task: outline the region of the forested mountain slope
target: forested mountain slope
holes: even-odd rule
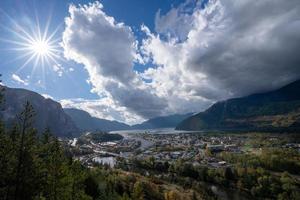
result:
[[[255,94],[240,98],[235,98],[224,101],[218,102],[214,104],[204,112],[201,112],[182,121],[176,128],[180,130],[245,130],[280,131],[294,131],[299,130],[300,126],[300,79],[279,89],[270,92]]]

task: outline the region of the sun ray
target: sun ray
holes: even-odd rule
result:
[[[12,61],[16,61],[24,58],[24,61],[17,71],[18,72],[24,69],[27,65],[32,64],[32,74],[38,68],[40,68],[42,73],[45,73],[45,67],[52,67],[53,64],[57,64],[59,60],[65,60],[61,56],[61,47],[59,43],[62,39],[56,36],[59,29],[60,25],[55,27],[54,31],[49,32],[52,15],[49,15],[42,30],[41,24],[36,11],[34,14],[35,16],[31,25],[27,26],[22,26],[14,19],[0,9],[10,21],[12,25],[11,27],[6,27],[0,24],[0,26],[13,35],[15,39],[0,38],[0,41],[7,43],[10,47],[9,47],[4,50],[14,51],[21,54],[20,56],[16,56]],[[44,74],[41,75],[44,77]]]
[[[17,71],[17,73],[21,71],[25,66],[27,66],[28,63],[33,60],[36,56],[36,54],[32,54],[24,63]]]

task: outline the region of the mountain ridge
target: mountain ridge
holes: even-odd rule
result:
[[[33,126],[35,128],[40,132],[43,132],[48,127],[56,136],[63,137],[71,137],[76,136],[80,133],[78,129],[71,119],[63,110],[62,106],[57,102],[51,99],[43,97],[43,96],[36,92],[21,88],[12,88],[5,86],[0,86],[4,90],[3,92],[4,98],[3,107],[0,112],[0,117],[10,126],[17,122],[17,115],[23,111],[25,103],[28,101],[33,107],[35,114]]]
[[[193,113],[189,113],[185,114],[176,114],[164,116],[160,116],[152,118],[143,122],[140,124],[136,124],[131,126],[132,129],[146,129],[165,128],[175,128],[178,123],[184,119],[190,116],[192,116]]]
[[[229,99],[224,101],[217,102],[203,112],[201,112],[188,118],[179,123],[176,127],[177,130],[239,130],[265,130],[276,131],[287,130],[291,131],[300,129],[298,125],[300,118],[300,80],[291,83],[276,90],[267,92],[254,94],[243,97]]]
[[[172,115],[155,117],[145,121],[140,124],[129,125],[118,121],[114,121],[93,117],[87,112],[83,110],[74,108],[64,108],[64,111],[70,116],[77,126],[77,127],[83,131],[94,131],[98,130],[107,131],[130,130],[137,129],[144,129],[167,128],[172,128],[176,126],[180,121],[187,117],[192,115],[192,113],[184,114],[176,114]]]
[[[74,108],[64,108],[64,110],[72,119],[80,130],[85,131],[95,131],[99,130],[104,131],[113,131],[130,129],[130,126],[126,124],[121,122],[108,120],[99,118],[93,117],[87,112],[86,111]]]

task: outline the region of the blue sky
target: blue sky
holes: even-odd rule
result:
[[[85,110],[94,116],[134,124],[153,117],[180,113],[201,112],[217,101],[275,89],[300,78],[300,62],[298,53],[300,49],[300,5],[298,0],[283,1],[279,0],[254,1],[250,0],[237,1],[233,0],[104,0],[97,1],[28,0],[1,0],[0,5],[0,71],[4,84],[11,87],[20,87],[32,90],[58,101],[65,107],[72,107]],[[47,37],[42,38],[47,26],[48,28]]]
[[[1,55],[0,53],[2,79],[5,84],[11,87],[20,87],[29,89],[43,94],[47,94],[58,100],[69,98],[74,98],[97,99],[98,95],[91,93],[91,85],[87,84],[88,75],[85,69],[75,62],[69,61],[61,62],[62,65],[68,68],[74,68],[74,72],[66,72],[61,78],[48,67],[44,67],[45,73],[39,67],[32,75],[32,62],[28,63],[21,71],[18,71],[25,61],[27,57],[23,59],[16,60],[14,59],[22,53],[9,49],[14,48],[14,44],[8,43],[2,40],[0,44]],[[68,8],[70,4],[86,4],[94,1],[78,0],[71,1],[57,0],[30,0],[26,1],[16,0],[4,0],[0,2],[1,13],[0,11],[0,21],[2,26],[0,30],[0,38],[6,40],[18,40],[17,36],[5,29],[12,28],[13,24],[12,20],[25,28],[28,26],[36,26],[36,18],[38,18],[42,31],[47,21],[50,17],[50,25],[49,32],[53,31],[57,28],[59,28],[55,36],[58,38],[61,37],[64,27],[64,19],[68,14]],[[160,8],[163,12],[167,12],[171,7],[176,6],[183,2],[182,0],[166,0],[162,1],[158,0],[151,1],[145,0],[125,0],[121,1],[115,0],[103,0],[100,2],[104,5],[104,10],[108,15],[113,16],[117,21],[126,23],[131,26],[136,33],[136,37],[140,40],[142,36],[140,29],[141,24],[146,24],[150,29],[154,30],[154,22],[155,14]],[[23,79],[28,79],[28,86],[11,79],[12,74],[16,74]],[[134,67],[137,71],[142,70],[148,67],[142,65],[138,65]],[[43,84],[36,84],[40,79]]]

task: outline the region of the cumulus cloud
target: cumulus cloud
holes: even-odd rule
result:
[[[199,8],[200,7],[201,7],[200,1],[187,0],[187,1],[178,6],[177,8],[173,7],[165,15],[161,14],[161,10],[158,10],[158,11],[155,16],[155,31],[160,34],[163,35],[167,36],[169,38],[175,38],[179,40],[183,40],[186,39],[187,35],[194,25],[193,14],[192,14],[194,10]]]
[[[122,23],[116,22],[114,18],[109,16],[102,10],[103,6],[98,2],[76,7],[72,4],[69,8],[70,16],[65,19],[66,27],[63,36],[63,41],[62,45],[64,49],[65,58],[74,60],[84,65],[89,74],[89,81],[93,86],[93,91],[103,97],[107,98],[110,106],[126,107],[134,115],[144,118],[152,117],[154,115],[161,115],[167,105],[165,101],[157,96],[155,93],[151,93],[147,87],[142,81],[140,77],[133,70],[134,63],[140,57],[137,53],[137,43],[130,27]],[[141,110],[141,104],[145,106]],[[153,104],[156,109],[152,108]]]
[[[134,78],[134,74],[132,70],[135,53],[135,41],[133,33],[130,27],[127,26],[122,23],[117,23],[114,18],[106,15],[102,10],[103,6],[98,2],[87,5],[78,7],[71,5],[69,9],[70,17],[66,17],[66,28],[63,34],[63,45],[66,57],[74,60],[85,65],[88,71],[99,74],[111,79],[116,79],[125,84],[129,80]]]
[[[83,110],[89,113],[93,116],[98,118],[111,120],[115,120],[123,122],[127,122],[129,124],[133,124],[137,122],[140,122],[144,119],[138,116],[134,115],[133,115],[124,107],[117,106],[108,98],[104,98],[96,100],[91,100],[79,98],[74,98],[76,99],[66,99],[60,100],[61,105],[65,108],[76,108],[82,110]]]
[[[22,84],[27,86],[29,84],[28,81],[24,79],[24,80],[19,76],[16,74],[12,74],[11,78],[15,81],[20,84]]]
[[[182,7],[174,8],[164,15],[156,18],[158,34],[149,32],[146,28],[142,28],[149,36],[144,42],[143,51],[146,55],[152,57],[154,63],[161,67],[144,72],[152,79],[155,89],[160,84],[160,90],[176,92],[182,95],[190,95],[191,99],[199,97],[213,101],[273,89],[300,78],[300,58],[297,53],[300,49],[300,19],[300,3],[296,0],[286,2],[270,0],[254,2],[250,0],[241,1],[225,0],[210,0],[204,9],[196,6],[190,14],[181,13]],[[190,29],[184,32],[185,40],[181,34],[174,34],[180,26],[174,22],[182,22],[182,26]],[[169,83],[175,81],[180,84],[173,85]],[[186,24],[188,18],[190,23]]]
[[[211,0],[203,7],[202,3],[188,1],[166,13],[157,12],[155,19],[155,32],[150,31],[144,24],[140,29],[147,34],[142,43],[138,43],[130,27],[123,23],[119,23],[112,17],[107,15],[103,10],[103,6],[98,2],[81,6],[70,6],[69,10],[70,16],[66,18],[66,26],[63,36],[64,56],[84,65],[89,74],[89,81],[93,86],[93,92],[97,93],[102,99],[92,103],[99,106],[95,115],[105,117],[113,116],[123,121],[131,121],[174,113],[197,112],[203,110],[216,101],[224,99],[273,89],[300,78],[300,58],[298,54],[300,50],[300,5],[298,0],[283,1],[277,0],[254,1],[250,0],[239,1],[231,0]],[[133,70],[135,62],[145,63],[150,62],[153,68],[149,68],[142,73],[138,73]],[[84,106],[92,112],[91,106]]]

